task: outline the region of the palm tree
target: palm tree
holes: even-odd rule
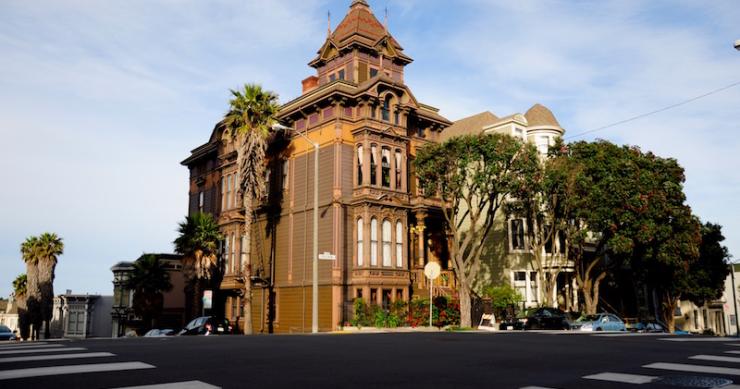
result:
[[[19,327],[21,339],[28,339],[30,332],[30,325],[26,302],[27,286],[27,274],[20,274],[13,282],[14,300],[16,305],[19,318]]]
[[[217,258],[218,242],[222,239],[217,223],[211,215],[206,213],[196,213],[191,216],[187,216],[184,222],[179,223],[178,231],[180,235],[174,242],[176,252],[183,255],[183,273],[186,283],[185,287],[187,320],[189,321],[200,313],[202,309],[202,293],[208,282],[214,280],[217,271]]]
[[[172,285],[170,281],[169,273],[156,256],[151,254],[145,254],[135,261],[133,265],[133,269],[127,281],[126,287],[134,291],[133,302],[134,313],[142,318],[146,330],[154,327],[159,316],[163,310],[164,298],[163,293],[172,289]]]
[[[27,238],[21,245],[21,252],[22,258],[26,264],[26,273],[27,277],[26,290],[26,311],[27,325],[31,327],[29,334],[31,339],[37,339],[39,329],[43,320],[41,314],[41,304],[42,298],[39,283],[38,269],[39,255],[39,237],[32,236]]]
[[[268,137],[273,126],[276,122],[274,118],[279,108],[277,95],[272,92],[263,90],[260,85],[250,84],[245,84],[242,91],[231,90],[230,110],[224,117],[223,124],[225,129],[224,138],[228,141],[234,141],[237,147],[237,163],[239,182],[239,192],[242,197],[242,202],[244,210],[244,230],[241,245],[245,257],[241,259],[242,263],[244,286],[244,314],[245,318],[244,333],[250,335],[253,331],[251,319],[252,306],[251,285],[252,266],[251,253],[251,228],[254,212],[254,201],[263,197],[266,188],[265,171],[265,157]]]
[[[46,233],[40,235],[37,240],[38,248],[38,283],[41,294],[40,314],[44,324],[46,338],[50,338],[50,323],[52,318],[54,293],[53,286],[55,275],[55,269],[58,261],[58,257],[63,254],[64,248],[64,244],[61,238],[54,233]]]

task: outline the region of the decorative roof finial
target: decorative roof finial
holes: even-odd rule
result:
[[[388,30],[388,21],[389,13],[387,5],[385,8],[384,26],[384,27],[387,32]]]
[[[369,7],[369,4],[364,0],[353,0],[350,6],[350,8],[353,8],[359,5],[366,6],[364,7]]]
[[[331,23],[331,13],[329,10],[327,13],[328,23],[328,25],[327,36],[330,37],[332,32]]]

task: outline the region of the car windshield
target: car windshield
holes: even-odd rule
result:
[[[7,326],[1,325],[0,326],[0,332],[12,332]]]
[[[583,315],[578,321],[586,322],[591,321],[599,321],[601,317],[600,315]]]

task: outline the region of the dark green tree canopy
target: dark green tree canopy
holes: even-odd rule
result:
[[[707,301],[719,299],[724,291],[724,283],[731,270],[729,268],[728,263],[731,257],[727,248],[721,244],[725,238],[722,233],[722,228],[719,224],[706,223],[701,226],[701,236],[702,240],[699,249],[699,255],[698,260],[694,262],[689,266],[687,288],[684,297],[701,307]]]

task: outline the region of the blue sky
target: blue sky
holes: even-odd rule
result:
[[[121,260],[132,260],[144,252],[171,252],[177,224],[187,212],[187,170],[178,163],[208,138],[210,131],[226,110],[228,90],[246,82],[260,82],[287,101],[299,95],[301,80],[312,73],[307,65],[326,38],[326,13],[331,10],[334,26],[343,18],[350,1],[293,0],[249,1],[154,0],[108,1],[43,1],[7,0],[0,2],[0,178],[0,295],[10,294],[12,278],[25,270],[17,249],[26,236],[52,230],[65,238],[66,250],[57,268],[56,292],[112,293],[110,266]],[[501,116],[525,111],[536,102],[549,106],[570,135],[596,128],[708,92],[740,80],[740,53],[731,47],[740,36],[740,9],[735,1],[604,1],[370,0],[380,19],[388,6],[390,30],[416,62],[407,67],[407,83],[421,101],[438,107],[452,120],[487,110]],[[586,136],[637,145],[663,156],[677,158],[687,171],[686,191],[693,210],[703,219],[722,224],[731,253],[740,256],[740,172],[737,161],[740,150],[740,86],[681,107]]]

